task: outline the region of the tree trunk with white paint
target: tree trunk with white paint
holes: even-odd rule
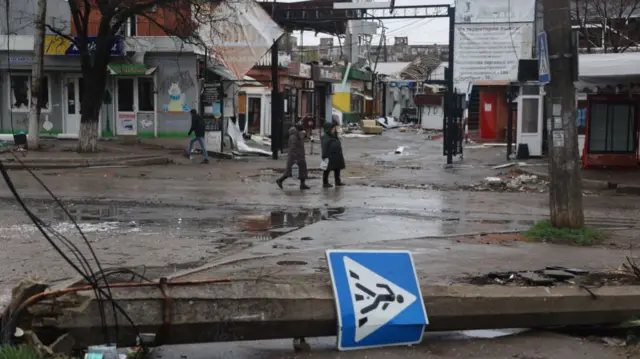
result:
[[[35,24],[36,30],[36,35],[34,41],[34,45],[35,63],[32,69],[31,88],[31,98],[29,118],[28,129],[28,148],[32,150],[37,150],[39,146],[40,117],[42,104],[41,101],[42,93],[41,89],[42,83],[44,63],[44,48],[46,13],[47,0],[38,0],[37,7],[37,13],[38,17]]]
[[[90,119],[87,121],[81,121],[80,126],[79,137],[77,147],[77,151],[81,153],[90,153],[98,151],[99,123],[98,118]]]
[[[95,89],[91,90],[87,89],[80,89],[85,91],[85,97],[83,102],[81,105],[81,118],[79,136],[77,147],[77,152],[84,153],[98,152],[99,124],[99,115],[102,103],[102,99],[99,92]],[[85,87],[90,87],[91,81],[85,81]]]

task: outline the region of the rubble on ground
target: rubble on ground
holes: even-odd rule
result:
[[[590,272],[586,270],[575,268],[567,268],[559,266],[550,266],[543,269],[528,271],[518,271],[494,272],[484,275],[466,278],[469,283],[479,285],[529,286],[550,286],[569,285],[592,286],[597,287],[601,286],[636,285],[640,283],[640,278],[634,274],[624,270],[618,270],[606,272]]]
[[[465,190],[474,191],[516,192],[521,192],[540,193],[547,192],[549,183],[547,180],[542,179],[535,175],[523,173],[517,170],[511,170],[506,173],[499,174],[496,176],[487,177],[479,183],[463,187]]]

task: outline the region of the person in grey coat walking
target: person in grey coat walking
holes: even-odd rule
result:
[[[346,185],[341,180],[340,175],[340,171],[346,168],[341,142],[337,134],[337,125],[334,121],[330,122],[326,121],[324,125],[324,133],[321,139],[322,154],[321,156],[323,161],[327,160],[328,162],[323,174],[323,188],[329,188],[333,187],[329,182],[328,178],[331,171],[334,171],[335,185],[338,186],[342,186]]]
[[[281,177],[275,182],[281,190],[282,189],[284,180],[285,180],[293,175],[292,171],[294,164],[298,166],[298,178],[300,182],[300,190],[304,190],[311,189],[304,183],[308,177],[308,172],[305,153],[304,140],[306,138],[306,134],[303,128],[302,123],[298,122],[289,129],[288,152],[287,162],[285,171]]]

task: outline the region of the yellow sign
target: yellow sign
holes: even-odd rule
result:
[[[71,46],[71,41],[68,39],[61,36],[55,35],[47,35],[45,38],[45,55],[65,55],[67,51]]]

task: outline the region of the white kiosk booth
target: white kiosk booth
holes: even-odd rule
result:
[[[542,156],[543,150],[543,135],[544,131],[543,127],[544,109],[543,105],[544,97],[544,87],[537,83],[525,83],[520,86],[519,95],[517,99],[517,123],[516,150],[520,144],[526,144],[528,148],[530,157],[538,157]]]

